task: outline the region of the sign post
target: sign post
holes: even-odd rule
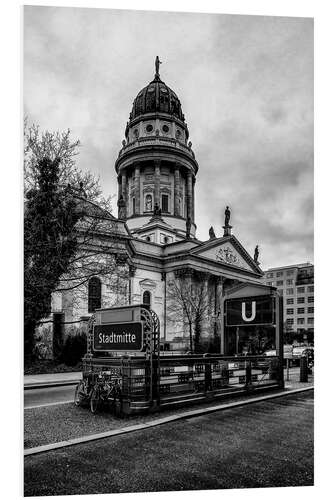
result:
[[[131,322],[129,323],[119,323],[95,325],[93,332],[93,350],[96,352],[103,352],[114,351],[119,352],[138,351],[142,351],[143,347],[143,322]]]
[[[280,386],[283,388],[283,300],[276,289],[263,285],[244,285],[234,290],[230,290],[223,301],[224,319],[221,340],[221,353],[226,354],[234,354],[239,355],[242,348],[242,343],[240,340],[240,332],[242,332],[243,338],[243,349],[246,344],[244,338],[253,336],[253,332],[264,331],[268,337],[270,335],[275,345],[276,353],[279,361],[278,376]]]
[[[159,397],[159,376],[160,324],[157,314],[148,306],[141,304],[115,307],[96,310],[89,323],[88,346],[86,360],[93,364],[99,359],[106,363],[114,358],[122,357],[122,366],[128,365],[127,359],[135,358],[143,358],[144,362],[145,377],[147,381],[148,399],[151,406],[158,403]],[[142,364],[142,359],[137,361]]]

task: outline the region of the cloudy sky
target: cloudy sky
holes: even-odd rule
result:
[[[258,242],[262,268],[313,261],[313,19],[205,14],[146,12],[74,8],[24,7],[24,111],[30,122],[39,124],[42,129],[55,130],[71,129],[73,138],[79,138],[82,144],[78,164],[83,169],[89,169],[99,176],[105,195],[117,192],[114,164],[120,148],[132,103],[139,90],[154,78],[154,58],[158,54],[162,62],[161,79],[176,92],[181,101],[199,167],[196,188],[196,218],[198,239],[208,239],[208,226],[213,225],[218,236],[222,234],[225,205],[231,206],[233,232],[251,254]]]

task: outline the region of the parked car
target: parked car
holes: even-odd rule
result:
[[[288,365],[286,360],[289,359],[289,365],[290,367],[293,363],[293,358],[292,354],[293,350],[293,346],[291,345],[287,345],[287,344],[283,346],[283,348],[284,366]],[[271,349],[264,352],[264,355],[267,356],[276,356],[276,351],[275,349]]]
[[[314,348],[309,346],[303,346],[299,347],[294,347],[292,353],[294,359],[299,359],[303,356],[304,356],[308,355],[313,356],[314,352]]]
[[[276,356],[276,350],[274,349],[270,349],[272,350],[268,350],[263,353],[263,355],[268,356]]]
[[[283,348],[284,353],[284,357],[285,359],[290,358],[292,357],[293,347],[292,345],[284,345]],[[264,352],[264,355],[269,356],[276,356],[276,349],[272,349]]]
[[[293,348],[293,355],[292,360],[293,358],[293,363],[297,365],[298,366],[302,357],[307,357],[309,369],[312,370],[312,369],[314,365],[314,348],[310,346],[299,346]]]

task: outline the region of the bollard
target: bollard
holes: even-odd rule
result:
[[[307,358],[306,356],[302,356],[300,359],[300,382],[308,382],[308,365]]]
[[[205,366],[205,391],[211,391],[212,389],[212,379],[211,364],[208,359],[207,361],[206,359]]]
[[[250,387],[252,384],[252,378],[251,361],[246,361],[245,374],[245,385],[246,387]]]

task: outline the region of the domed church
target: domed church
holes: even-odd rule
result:
[[[132,235],[150,242],[164,245],[182,240],[187,236],[194,239],[196,228],[195,224],[194,203],[195,181],[198,168],[194,153],[191,148],[191,142],[188,142],[189,133],[178,97],[159,77],[159,61],[157,57],[155,79],[139,92],[134,101],[129,121],[126,126],[124,143],[115,165],[118,178],[119,198],[125,205],[119,207],[119,218],[124,218]]]
[[[154,79],[137,94],[125,130],[125,138],[114,165],[118,182],[118,217],[109,216],[109,223],[104,224],[103,234],[95,235],[101,243],[106,258],[113,257],[114,266],[110,266],[110,273],[94,276],[86,283],[74,290],[55,293],[52,300],[52,315],[38,329],[39,339],[51,339],[55,328],[60,329],[63,337],[86,327],[87,321],[96,308],[139,303],[149,304],[159,317],[161,326],[161,343],[165,349],[186,351],[200,345],[200,349],[220,352],[220,337],[223,326],[223,299],[228,290],[248,284],[262,286],[263,273],[260,268],[257,253],[252,257],[232,233],[230,208],[226,208],[222,237],[216,237],[213,228],[207,229],[207,241],[196,240],[195,207],[196,174],[199,168],[189,137],[189,133],[180,101],[176,93],[160,79],[160,59],[156,57]]]

